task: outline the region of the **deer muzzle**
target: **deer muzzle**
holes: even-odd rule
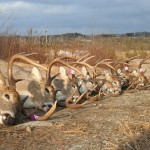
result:
[[[2,121],[3,124],[7,126],[14,125],[15,123],[15,118],[10,115],[11,114],[6,113],[1,115]]]

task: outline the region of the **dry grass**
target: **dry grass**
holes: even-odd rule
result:
[[[124,137],[125,135],[126,141],[122,142],[118,149],[119,150],[146,150],[150,149],[150,122],[125,122],[120,124],[120,129],[121,135],[122,133]]]
[[[52,50],[56,51],[55,52],[55,57],[57,57],[56,52],[60,50],[64,50],[69,51],[73,53],[78,50],[83,51],[87,53],[91,53],[91,55],[95,55],[96,57],[89,63],[95,63],[95,59],[96,60],[107,58],[115,59],[119,57],[122,58],[130,57],[136,55],[141,55],[141,57],[143,57],[147,56],[150,52],[150,38],[141,38],[117,37],[90,37],[86,38],[82,37],[80,38],[76,38],[66,39],[62,37],[53,39],[51,38],[47,41],[42,37],[36,36],[26,37],[22,37],[14,35],[7,36],[3,35],[4,36],[0,36],[0,59],[3,59],[8,60],[13,54],[23,52],[31,53],[32,52],[37,52],[38,54],[37,59],[42,63],[46,61],[47,57],[46,53],[51,51]]]

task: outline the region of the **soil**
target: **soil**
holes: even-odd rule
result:
[[[28,121],[24,123],[10,127],[0,126],[0,150],[65,150],[150,150],[150,94],[149,89],[145,91],[140,91],[132,93],[124,93],[117,97],[106,97],[101,100],[93,102],[89,101],[88,104],[81,108],[77,109],[72,109],[66,108],[62,109],[58,108],[56,112],[52,115],[50,119],[46,121]]]

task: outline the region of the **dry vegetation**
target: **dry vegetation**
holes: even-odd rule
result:
[[[99,59],[110,58],[115,59],[118,57],[122,58],[126,57],[130,57],[134,55],[141,55],[141,57],[145,57],[148,53],[149,55],[150,47],[150,37],[128,37],[126,36],[122,37],[114,36],[110,37],[94,36],[86,36],[88,37],[81,36],[73,37],[55,36],[57,37],[49,36],[51,37],[43,36],[21,36],[11,35],[7,36],[5,35],[1,35],[0,38],[0,58],[6,60],[10,58],[13,54],[22,52],[26,52],[28,53],[33,52],[37,52],[38,54],[38,60],[43,63],[47,60],[47,55],[45,54],[49,52],[53,49],[55,53],[55,57],[57,57],[57,52],[60,50],[64,50],[69,51],[73,53],[78,50],[79,51],[83,51],[86,53],[91,53],[91,55],[96,55],[96,60]]]

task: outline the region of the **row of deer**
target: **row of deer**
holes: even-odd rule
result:
[[[15,125],[17,120],[22,114],[29,118],[33,120],[47,120],[55,111],[57,106],[66,107],[73,109],[79,108],[87,104],[88,101],[93,101],[101,99],[103,97],[112,96],[116,96],[121,94],[126,91],[141,90],[147,89],[150,87],[150,83],[149,79],[145,74],[146,70],[142,69],[142,65],[149,63],[149,56],[139,62],[138,66],[134,66],[131,62],[140,56],[136,56],[125,60],[119,59],[115,61],[108,59],[98,60],[94,66],[90,65],[88,61],[95,57],[88,54],[81,58],[77,59],[70,57],[60,57],[55,59],[46,66],[37,63],[33,60],[29,58],[31,54],[21,54],[16,54],[9,59],[7,70],[7,81],[1,71],[0,73],[0,123],[6,125]],[[30,73],[29,79],[21,78],[16,78],[14,75],[14,64],[17,60],[33,65],[33,67]],[[32,114],[27,114],[25,110],[27,108],[34,108],[35,112],[39,109],[45,112],[44,116],[39,116]],[[57,65],[58,67],[58,72],[52,72],[52,68]],[[42,75],[41,69],[46,72],[45,76]],[[66,62],[69,58],[71,61]]]

